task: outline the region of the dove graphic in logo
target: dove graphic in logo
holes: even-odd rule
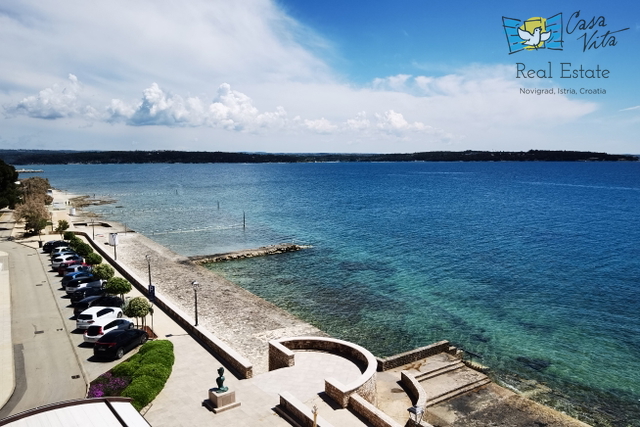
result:
[[[549,39],[551,35],[551,32],[541,32],[541,27],[535,27],[533,34],[524,29],[518,28],[518,33],[520,37],[524,40],[523,44],[535,48],[541,47],[543,43]]]
[[[541,49],[562,50],[563,46],[563,32],[562,13],[559,13],[549,18],[533,17],[525,20],[503,17],[503,25],[509,46],[509,52],[510,54],[525,50],[536,50]]]

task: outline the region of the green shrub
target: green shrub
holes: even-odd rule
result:
[[[172,353],[174,348],[172,342],[168,340],[157,340],[155,341],[150,341],[141,347],[138,354],[142,355],[150,351],[167,351]]]
[[[66,240],[70,241],[77,237],[76,236],[73,232],[69,231],[65,231],[63,237],[64,240]]]
[[[147,364],[145,361],[141,366],[133,375],[134,380],[139,377],[144,376],[150,376],[155,378],[162,379],[165,383],[169,377],[171,373],[171,366],[165,366],[161,364],[153,363]]]
[[[105,291],[110,294],[116,295],[120,295],[124,301],[124,294],[131,292],[132,287],[131,283],[125,279],[120,277],[111,277],[105,286]]]
[[[134,379],[128,387],[122,392],[121,396],[133,398],[133,406],[139,411],[147,405],[157,396],[164,386],[165,380],[146,375],[140,376]]]
[[[175,357],[173,353],[159,352],[155,352],[150,352],[142,356],[142,362],[144,365],[151,364],[159,364],[170,368],[174,365]]]
[[[110,265],[106,264],[100,264],[96,266],[94,266],[92,271],[94,275],[98,278],[103,280],[107,280],[111,279],[114,275],[115,271]]]
[[[136,371],[140,368],[141,364],[141,358],[139,354],[137,354],[128,359],[128,360],[117,365],[111,370],[113,374],[117,376],[124,377],[133,378]]]
[[[88,244],[84,242],[81,241],[75,245],[74,251],[79,255],[83,257],[85,257],[89,255],[89,254],[93,252],[93,248]]]
[[[93,265],[97,265],[101,263],[102,263],[102,257],[98,254],[94,252],[90,252],[85,258],[85,262],[88,264]]]
[[[151,402],[163,388],[166,381],[170,376],[175,358],[173,351],[173,343],[167,340],[159,340],[146,342],[139,350],[137,354],[113,368],[112,374],[133,379],[130,385],[122,391],[121,396],[130,397],[133,399],[132,405],[139,411]]]

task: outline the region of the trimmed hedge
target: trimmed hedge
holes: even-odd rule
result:
[[[112,369],[123,374],[127,374],[132,380],[128,387],[123,390],[121,396],[133,398],[133,406],[139,411],[151,402],[161,391],[170,375],[175,358],[173,351],[173,343],[167,340],[148,341],[139,350],[137,354]]]
[[[166,380],[146,375],[134,379],[129,385],[121,394],[121,396],[133,398],[133,406],[139,411],[151,402],[160,392],[163,388]]]
[[[167,340],[148,341],[148,342],[141,346],[137,353],[125,361],[112,368],[109,372],[103,375],[105,378],[118,377],[131,382],[118,395],[133,398],[132,405],[139,411],[150,403],[160,392],[171,374],[172,368],[175,358],[173,351],[173,343]],[[94,393],[101,393],[106,387],[92,384],[92,389],[95,388]]]
[[[144,363],[133,375],[134,382],[138,378],[144,376],[149,376],[166,381],[169,377],[171,373],[171,367],[166,367],[159,363],[152,363],[148,364]]]
[[[111,371],[115,375],[121,377],[125,377],[132,378],[135,373],[141,366],[140,361],[141,357],[138,353],[127,360],[115,366]]]

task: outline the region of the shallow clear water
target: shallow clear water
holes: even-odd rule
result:
[[[294,313],[336,337],[354,341],[383,356],[446,339],[473,352],[503,380],[513,376],[535,379],[563,392],[572,403],[622,413],[621,425],[636,425],[640,395],[640,298],[637,293],[640,280],[640,163],[337,163],[333,164],[201,165],[94,165],[42,166],[53,186],[74,192],[117,198],[117,203],[93,208],[106,217],[117,220],[184,255],[210,254],[294,240],[314,246],[301,252],[220,264],[211,267],[236,283]]]

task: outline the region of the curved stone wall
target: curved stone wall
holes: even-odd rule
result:
[[[376,396],[376,379],[377,361],[371,352],[360,346],[346,341],[325,337],[295,337],[269,341],[269,370],[295,365],[293,350],[306,350],[328,352],[347,358],[357,364],[363,374],[357,379],[346,385],[333,378],[325,378],[325,392],[342,407],[346,408],[349,404],[349,398],[351,394],[356,393],[371,403],[375,404]]]

